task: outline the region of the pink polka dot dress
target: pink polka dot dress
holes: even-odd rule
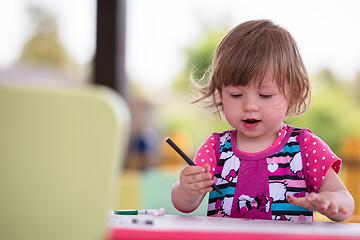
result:
[[[257,153],[248,153],[240,151],[237,147],[236,136],[236,130],[231,130],[220,133],[214,133],[205,141],[196,154],[194,162],[200,166],[209,164],[211,173],[214,177],[214,183],[225,193],[221,196],[213,190],[209,195],[208,216],[227,217],[300,221],[312,221],[312,211],[295,206],[287,202],[286,195],[293,195],[297,197],[302,197],[319,190],[328,170],[331,166],[337,174],[341,167],[341,161],[322,140],[307,129],[300,129],[285,125],[279,132],[278,137],[268,149]]]

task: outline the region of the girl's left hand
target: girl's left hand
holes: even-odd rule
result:
[[[346,215],[348,211],[347,210],[344,206],[338,204],[331,196],[327,196],[328,194],[332,195],[331,194],[330,192],[326,193],[327,192],[318,193],[312,192],[307,196],[298,198],[291,195],[287,195],[287,201],[292,204],[294,205],[303,207],[309,210],[321,212],[320,213],[327,216],[331,219],[337,218],[340,214]]]
[[[301,206],[305,208],[313,211],[317,211],[322,214],[334,221],[344,221],[349,218],[352,214],[354,210],[354,202],[353,198],[346,188],[342,182],[339,177],[331,167],[327,172],[324,180],[319,189],[318,193],[312,192],[305,197],[301,197],[297,198],[291,195],[287,196],[287,201],[292,204],[297,206]]]

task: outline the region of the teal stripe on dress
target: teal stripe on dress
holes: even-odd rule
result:
[[[209,197],[209,199],[217,198],[225,195],[231,195],[233,196],[235,192],[235,187],[229,187],[227,188],[221,189],[221,191],[223,194],[224,195],[220,195],[218,192],[214,191],[210,192]]]
[[[293,205],[289,203],[272,203],[271,207],[271,211],[297,211],[299,212],[310,211],[310,210],[303,208],[305,207],[297,206]]]
[[[299,152],[300,150],[300,145],[295,145],[291,146],[285,145],[283,149],[282,148],[281,153],[290,153]]]
[[[231,142],[229,141],[227,141],[224,145],[220,147],[220,154],[224,148],[230,148],[231,146]]]

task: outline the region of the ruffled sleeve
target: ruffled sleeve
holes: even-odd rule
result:
[[[202,165],[209,164],[210,166],[210,172],[213,176],[217,165],[216,150],[216,138],[215,134],[211,134],[213,135],[209,136],[197,152],[195,158],[194,163],[199,166],[204,166]]]
[[[317,192],[325,178],[325,175],[331,166],[338,175],[341,167],[342,162],[340,158],[335,155],[327,144],[325,143],[318,137],[309,131],[306,131],[304,135],[305,147],[305,154],[308,174],[310,187],[310,191]]]

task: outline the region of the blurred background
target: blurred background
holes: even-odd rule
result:
[[[259,0],[252,1],[236,0],[118,0],[113,13],[102,0],[53,1],[47,0],[14,0],[0,2],[0,79],[11,81],[46,83],[57,82],[76,84],[104,84],[114,88],[125,98],[131,110],[132,118],[131,138],[119,181],[117,209],[166,207],[168,213],[181,214],[171,206],[170,190],[185,162],[163,141],[170,136],[191,158],[206,138],[214,131],[222,131],[230,127],[217,116],[190,103],[193,99],[188,80],[191,72],[196,77],[200,77],[211,62],[213,53],[219,42],[228,31],[241,22],[253,19],[269,18],[289,30],[297,41],[313,85],[313,96],[310,110],[302,116],[287,120],[290,125],[308,128],[323,139],[344,162],[340,176],[355,198],[357,204],[360,200],[359,182],[360,178],[360,41],[360,16],[358,12],[360,2],[355,0],[332,1],[326,0],[313,1]],[[193,214],[206,216],[206,200],[201,207]],[[115,47],[107,49],[104,42],[113,37]],[[115,74],[99,75],[100,69],[108,69]],[[107,26],[109,16],[114,16],[114,22]],[[355,215],[360,215],[360,209],[356,208]],[[107,82],[107,76],[115,81]],[[350,221],[359,221],[356,216]]]

